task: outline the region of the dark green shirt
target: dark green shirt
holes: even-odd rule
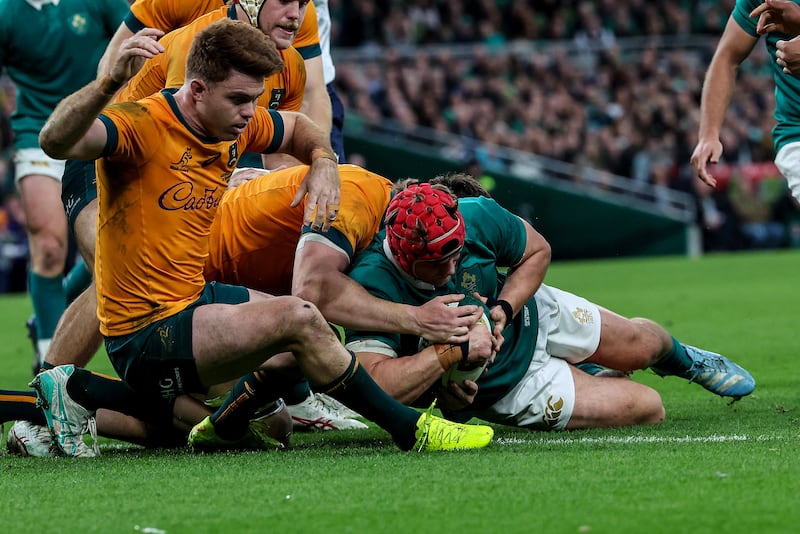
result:
[[[455,274],[445,286],[435,287],[409,279],[384,253],[383,243],[385,232],[380,232],[371,246],[358,256],[349,274],[372,294],[385,300],[414,305],[422,304],[439,295],[476,292],[489,298],[490,304],[495,301],[505,280],[498,268],[515,266],[522,259],[527,241],[525,227],[519,218],[489,198],[459,198],[459,207],[466,226],[466,238]],[[479,410],[491,406],[517,384],[529,367],[534,352],[538,331],[538,316],[535,302],[532,298],[503,333],[505,341],[495,361],[478,381],[479,391],[472,409]],[[383,332],[358,332],[346,330],[346,342],[362,339],[375,339],[387,344],[401,357],[416,354],[420,349],[419,337]]]
[[[58,4],[44,3],[39,10],[24,0],[0,0],[0,63],[17,87],[17,107],[11,118],[11,125],[15,135],[15,148],[38,148],[38,134],[52,111],[61,100],[96,78],[97,65],[109,41],[128,11],[127,0],[61,0]]]

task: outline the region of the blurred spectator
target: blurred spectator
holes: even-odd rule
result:
[[[645,0],[630,0],[623,2],[608,0],[505,0],[499,2],[492,0],[342,0],[334,11],[341,27],[336,33],[336,47],[355,47],[388,46],[399,42],[411,44],[486,42],[487,36],[494,36],[506,41],[544,39],[586,39],[606,45],[618,37],[702,34],[718,36],[736,0],[699,1],[671,0],[656,2]]]
[[[716,251],[735,251],[745,248],[746,242],[741,230],[740,220],[732,205],[726,189],[712,189],[693,174],[687,181],[688,192],[692,194],[696,203],[697,224],[702,231],[703,250],[707,252]]]
[[[775,203],[777,199],[774,194],[770,194],[768,187],[769,182],[775,180],[761,179],[746,176],[740,172],[735,172],[729,185],[731,205],[739,218],[742,232],[747,240],[747,248],[760,249],[774,249],[783,245],[786,239],[786,227],[775,218]]]
[[[786,240],[785,245],[792,248],[800,248],[800,203],[795,199],[786,183],[782,181],[781,184],[782,188],[781,193],[775,203],[773,213],[773,218],[781,223],[785,227]]]
[[[27,285],[28,243],[24,223],[24,212],[19,198],[15,193],[6,196],[0,208],[0,293],[12,293],[26,292]]]
[[[356,13],[393,13],[383,25],[412,21],[425,31],[410,32],[412,42],[430,44],[463,42],[469,31],[456,38],[454,26],[472,27],[470,56],[456,55],[444,48],[419,47],[409,56],[407,49],[387,48],[383,59],[337,62],[347,71],[340,83],[347,107],[372,124],[387,118],[409,128],[420,126],[462,137],[459,146],[448,147],[447,154],[465,160],[475,154],[486,167],[501,164],[492,157],[492,144],[567,162],[593,166],[600,170],[665,187],[675,187],[688,159],[697,125],[701,86],[707,62],[716,45],[710,39],[705,48],[687,49],[664,47],[663,35],[684,35],[707,30],[711,20],[715,21],[714,35],[720,35],[733,1],[701,2],[635,0],[622,4],[610,0],[557,2],[524,0],[490,1],[421,0],[376,2],[367,9],[355,0],[343,0],[344,5],[359,6]],[[765,73],[768,59],[763,51],[754,51],[752,64],[745,62],[725,126],[726,162],[743,163],[770,159],[773,94],[771,79]],[[619,49],[617,36],[653,38],[652,42],[641,41],[638,49]],[[499,48],[491,44],[496,38],[510,44]],[[523,35],[534,36],[541,40],[522,42]],[[576,54],[575,43],[584,47],[583,54]],[[590,55],[591,61],[582,61],[584,53]],[[380,44],[383,38],[376,37],[372,44]],[[502,37],[493,36],[499,27]]]
[[[380,47],[373,60],[339,61],[346,73],[341,81],[346,105],[364,121],[376,125],[387,119],[410,129],[419,126],[455,135],[441,152],[442,156],[479,165],[488,173],[510,172],[536,180],[542,171],[533,154],[586,167],[575,173],[574,180],[614,175],[657,186],[656,197],[665,200],[668,187],[687,191],[697,199],[699,223],[705,233],[707,250],[735,250],[749,246],[772,246],[779,235],[762,205],[735,184],[713,191],[694,183],[689,158],[696,141],[703,75],[736,0],[668,0],[663,2],[598,0],[466,0],[383,0],[366,6],[358,0],[341,0],[344,22],[357,19],[373,27],[350,34],[342,30],[343,46]],[[742,65],[721,136],[726,152],[715,173],[728,178],[757,162],[772,161],[774,90],[766,47],[757,47]],[[497,156],[498,147],[510,148],[533,157],[517,156],[513,162]],[[472,43],[468,49],[429,46]],[[679,46],[687,37],[694,37],[692,48]],[[749,185],[760,188],[758,176]],[[796,205],[782,211],[793,215]],[[785,230],[783,242],[792,239]],[[372,35],[361,40],[359,32]]]

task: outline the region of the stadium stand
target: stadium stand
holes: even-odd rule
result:
[[[706,68],[734,2],[684,1],[657,2],[569,2],[509,0],[503,2],[430,0],[369,2],[344,0],[332,12],[338,23],[334,36],[338,87],[348,110],[348,124],[369,134],[392,129],[410,138],[424,138],[446,156],[467,163],[473,160],[488,172],[509,172],[524,178],[543,174],[651,200],[658,209],[677,209],[686,218],[695,218],[703,230],[705,250],[748,248],[753,242],[742,237],[733,213],[730,222],[737,230],[728,239],[714,238],[720,227],[705,224],[698,207],[709,202],[699,197],[688,162],[696,140],[700,93]],[[775,177],[775,168],[752,164],[772,161],[771,140],[773,93],[765,52],[761,45],[742,68],[723,134],[726,166],[719,170],[724,185],[734,170],[755,181]],[[715,194],[729,203],[727,189]]]

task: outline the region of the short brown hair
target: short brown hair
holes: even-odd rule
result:
[[[186,78],[196,78],[211,83],[221,82],[228,78],[232,70],[237,71],[249,76],[265,78],[281,71],[284,67],[284,63],[273,41],[261,31],[242,21],[230,19],[222,19],[211,24],[196,35],[190,48],[187,59]]]
[[[430,179],[430,183],[445,186],[456,196],[460,198],[471,197],[484,197],[491,198],[490,194],[482,184],[471,175],[464,173],[447,173],[449,174],[439,175]]]

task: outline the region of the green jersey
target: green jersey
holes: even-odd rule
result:
[[[776,64],[776,41],[781,40],[790,40],[796,36],[778,33],[769,33],[764,36],[767,49],[771,59],[770,67],[775,84],[775,95],[776,101],[774,113],[776,124],[772,131],[774,148],[776,153],[786,144],[800,141],[800,78],[784,73],[781,67]],[[749,13],[763,2],[763,0],[737,0],[732,15],[737,24],[747,33],[756,38],[760,37],[756,30],[758,18],[750,18]]]
[[[38,134],[48,117],[60,100],[95,79],[98,62],[112,36],[128,11],[128,2],[123,0],[0,0],[0,67],[4,67],[17,88],[16,109],[11,118],[11,126],[15,134],[15,149],[38,147]]]
[[[526,242],[526,231],[520,219],[489,198],[459,198],[459,208],[465,223],[466,237],[455,273],[445,286],[435,287],[409,277],[396,266],[384,245],[385,229],[380,232],[371,246],[357,257],[349,274],[373,295],[386,300],[413,305],[420,305],[439,295],[476,292],[494,302],[501,291],[505,278],[497,268],[515,266],[523,258]],[[538,333],[538,316],[535,302],[533,297],[503,332],[505,341],[494,362],[478,380],[479,391],[471,409],[482,410],[492,405],[510,391],[524,376],[532,360]],[[419,337],[392,333],[358,332],[346,330],[346,342],[362,339],[375,339],[387,344],[401,357],[418,353],[421,346]]]

